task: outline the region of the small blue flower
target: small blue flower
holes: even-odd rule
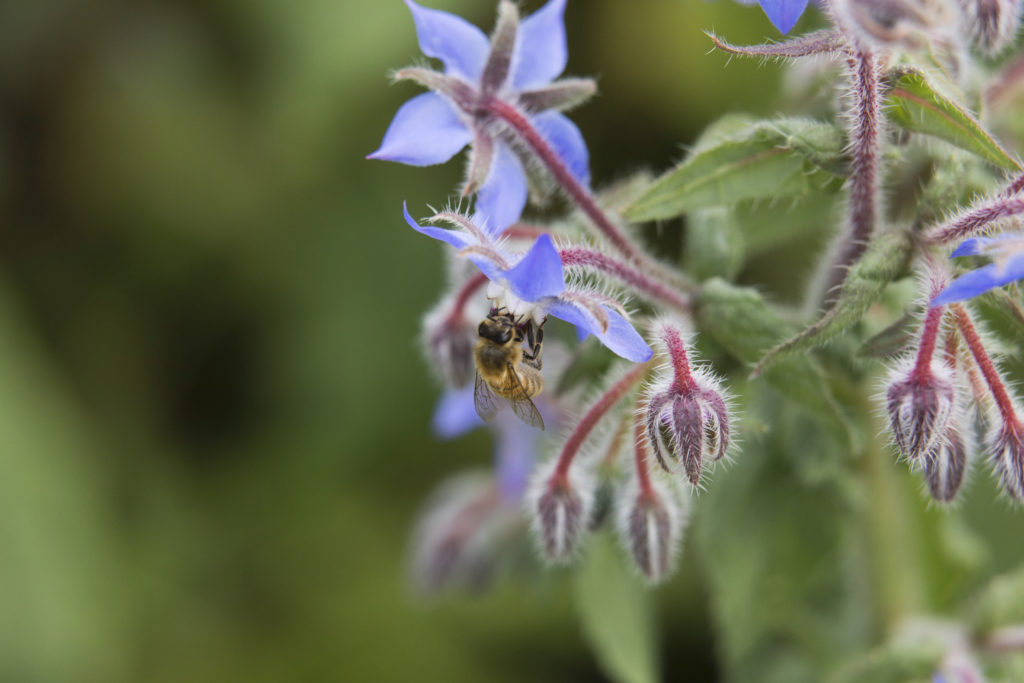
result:
[[[615,309],[614,302],[593,292],[567,289],[560,255],[548,235],[540,236],[525,255],[520,256],[507,252],[503,245],[462,215],[448,213],[437,214],[433,219],[448,221],[457,227],[453,230],[417,224],[403,204],[405,221],[416,231],[449,244],[473,262],[498,290],[489,296],[502,299],[504,306],[517,315],[531,315],[539,321],[548,314],[574,324],[582,337],[592,333],[608,348],[623,358],[636,362],[646,362],[654,352],[627,320]]]
[[[588,152],[580,130],[558,110],[578,101],[581,91],[592,92],[592,82],[584,89],[581,81],[551,83],[564,70],[568,58],[563,14],[567,0],[553,0],[519,23],[513,7],[509,5],[498,26],[493,44],[480,29],[454,14],[422,7],[411,0],[404,0],[412,13],[422,53],[443,62],[444,74],[424,69],[406,69],[398,76],[411,78],[435,90],[412,98],[398,110],[379,148],[366,158],[394,161],[419,167],[446,162],[468,144],[474,146],[465,195],[477,191],[475,220],[494,235],[518,220],[528,198],[528,185],[523,165],[504,137],[510,134],[480,105],[493,98],[524,108],[529,121],[556,152],[576,178],[586,185],[589,181]]]
[[[516,503],[523,499],[535,462],[535,457],[539,450],[540,432],[503,410],[491,424],[496,432],[495,463],[495,475],[498,487],[505,501]],[[453,439],[474,429],[488,425],[479,416],[475,407],[472,385],[459,389],[446,391],[439,402],[433,418],[433,428],[436,435],[443,439]],[[547,401],[539,396],[534,402],[548,423],[553,424],[557,416]]]
[[[1005,234],[994,237],[979,237],[966,240],[952,253],[951,257],[986,255],[993,257],[992,263],[967,273],[955,279],[931,301],[931,306],[939,306],[975,297],[989,290],[1024,278],[1024,234]]]
[[[784,34],[789,32],[806,9],[809,0],[736,0],[744,4],[749,5],[757,2],[776,28]]]

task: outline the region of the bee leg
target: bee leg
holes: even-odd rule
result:
[[[530,348],[530,352],[524,352],[524,362],[528,365],[538,370],[542,370],[542,356],[543,326],[538,326],[535,331],[532,321],[526,326],[527,342]]]

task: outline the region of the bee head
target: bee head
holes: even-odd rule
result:
[[[478,332],[479,336],[500,345],[507,344],[513,338],[513,327],[501,321],[489,317],[481,322],[478,328]]]

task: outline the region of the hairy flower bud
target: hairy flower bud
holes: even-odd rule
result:
[[[909,460],[915,460],[930,452],[947,432],[955,398],[954,385],[950,369],[943,362],[933,361],[924,372],[911,361],[895,368],[886,394],[887,410],[894,439],[901,453]]]
[[[510,538],[512,531],[521,523],[517,507],[504,504],[492,478],[470,474],[457,477],[442,485],[428,503],[413,536],[411,568],[411,579],[415,588],[427,596],[451,588],[458,588],[479,591],[489,587],[496,573],[502,543]]]
[[[957,429],[950,429],[945,437],[933,446],[924,458],[924,468],[926,480],[930,494],[938,502],[947,503],[952,501],[963,484],[967,467],[967,453],[964,438]]]
[[[629,551],[637,567],[646,579],[653,583],[659,583],[671,573],[681,538],[684,524],[684,515],[679,500],[656,483],[650,492],[645,492],[634,487],[623,498],[618,521],[618,529],[621,540]]]
[[[978,48],[990,55],[998,54],[1014,40],[1020,23],[1022,4],[1021,0],[959,0],[963,9],[971,39]]]
[[[587,530],[593,502],[592,487],[584,485],[576,472],[563,474],[549,465],[538,472],[530,499],[530,510],[536,537],[543,555],[549,561],[555,564],[567,564],[572,560]],[[557,460],[551,464],[557,465]]]
[[[1016,500],[1024,501],[1024,428],[1018,419],[1005,420],[998,426],[991,439],[990,457],[997,472],[1000,476],[1006,492]]]

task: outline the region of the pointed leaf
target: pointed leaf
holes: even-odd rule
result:
[[[650,594],[626,566],[621,554],[608,534],[595,534],[588,547],[586,561],[575,576],[575,599],[584,633],[605,673],[613,680],[622,683],[653,683],[659,679],[656,655],[654,624],[651,611]]]
[[[869,307],[880,298],[886,286],[906,270],[912,250],[912,243],[909,235],[901,230],[893,230],[874,239],[860,260],[850,268],[839,296],[832,308],[818,321],[797,335],[769,350],[755,368],[754,375],[758,374],[767,366],[786,355],[803,352],[826,344],[861,319]]]
[[[796,118],[783,118],[778,120],[748,123],[729,135],[713,129],[683,163],[657,180],[624,214],[628,219],[637,221],[670,218],[698,208],[733,205],[742,200],[805,196],[825,190],[837,191],[840,185],[836,178],[845,172],[842,136],[839,130],[831,124]]]
[[[906,130],[935,136],[980,157],[1001,168],[1018,171],[1022,169],[1020,162],[1011,156],[991,134],[987,132],[971,113],[942,91],[936,79],[927,77],[923,72],[910,68],[903,68],[893,77],[891,87],[887,94],[888,114],[889,119]]]

